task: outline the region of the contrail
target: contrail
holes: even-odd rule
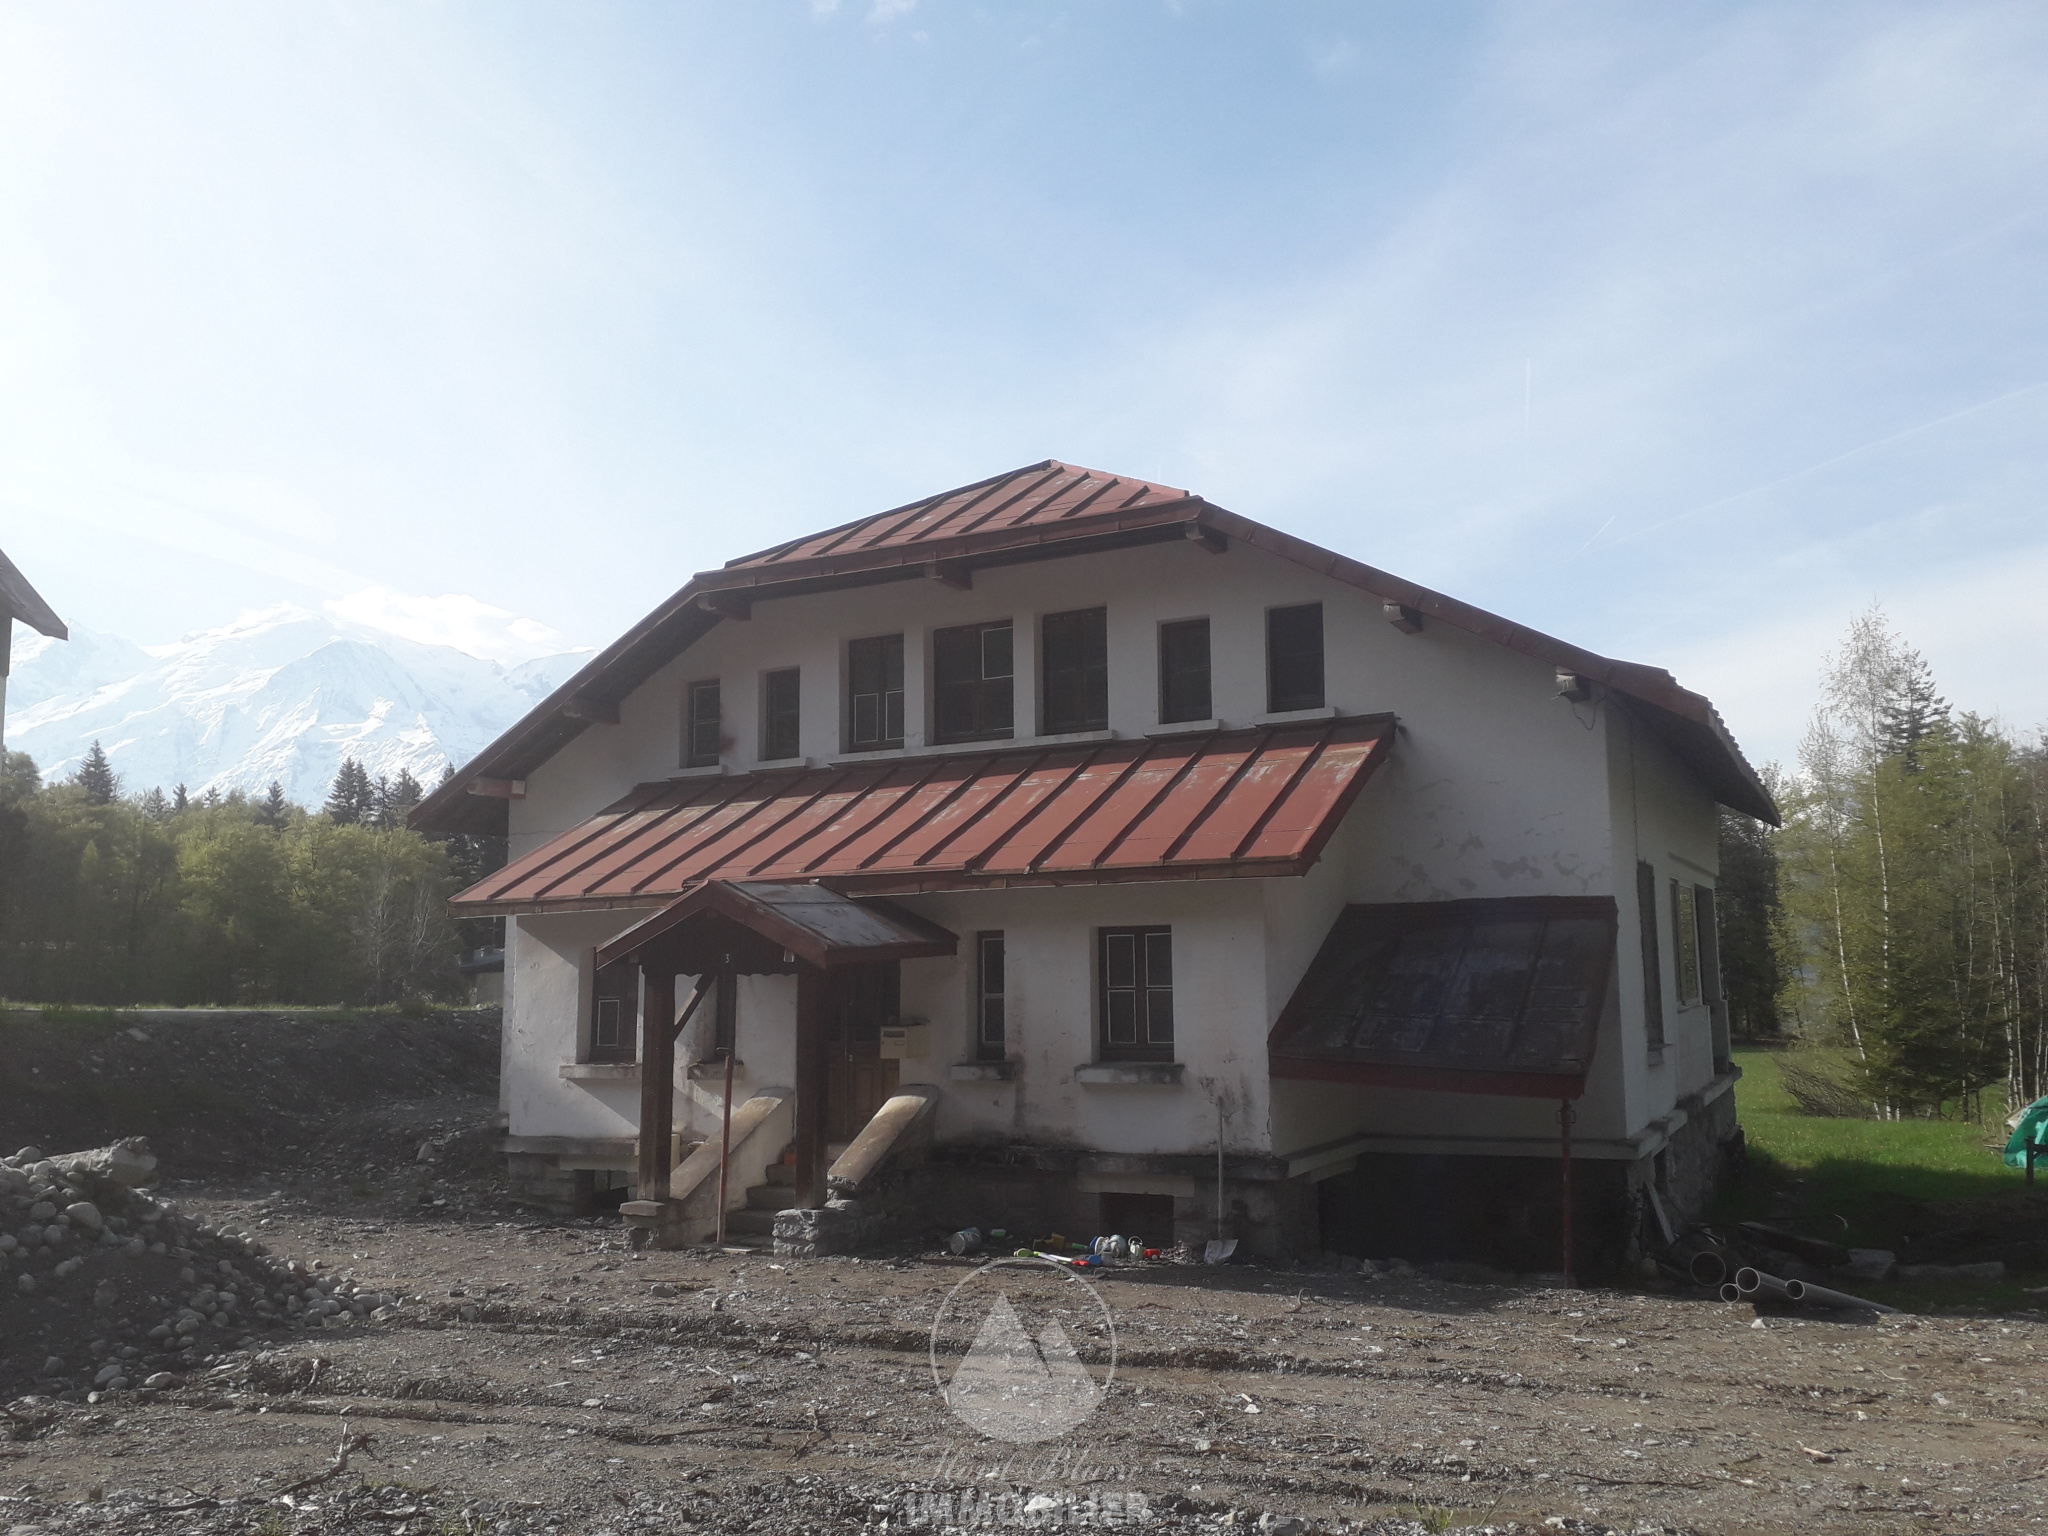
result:
[[[1628,532],[1616,538],[1609,547],[1616,547],[1694,516],[1794,482],[1873,449],[1894,443],[2048,386],[2048,379],[2026,385],[1847,450],[1781,477],[1672,515]],[[1584,554],[1615,519],[1611,518],[1578,552]]]

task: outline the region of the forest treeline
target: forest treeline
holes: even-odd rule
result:
[[[1983,1114],[1987,1091],[2015,1108],[2048,1091],[2048,753],[1993,720],[1949,706],[1923,658],[1874,610],[1858,619],[1823,667],[1821,698],[1800,745],[1796,772],[1768,774],[1784,815],[1782,830],[1724,814],[1719,897],[1724,976],[1737,1035],[1783,1035],[1839,1049],[1848,1071],[1847,1098],[1876,1115]]]
[[[353,759],[344,764],[326,804],[315,813],[288,802],[276,783],[262,800],[233,793],[125,795],[98,743],[73,777],[46,785],[28,755],[9,752],[0,763],[0,997],[97,1005],[378,1003],[459,993],[457,962],[464,949],[495,939],[488,924],[455,924],[446,899],[502,859],[501,844],[481,838],[428,839],[404,825],[424,791],[409,773],[374,779]]]

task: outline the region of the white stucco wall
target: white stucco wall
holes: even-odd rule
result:
[[[1328,701],[1340,714],[1395,713],[1400,733],[1317,868],[1304,878],[977,892],[906,899],[963,938],[961,958],[904,965],[903,1010],[933,1022],[933,1055],[904,1063],[903,1079],[941,1085],[940,1135],[1070,1143],[1118,1153],[1213,1148],[1217,1095],[1232,1105],[1226,1140],[1239,1149],[1293,1151],[1357,1133],[1554,1137],[1554,1103],[1265,1080],[1264,1037],[1345,902],[1610,894],[1622,909],[1616,976],[1577,1133],[1614,1139],[1631,1133],[1711,1075],[1707,1010],[1665,1007],[1670,1050],[1654,1065],[1643,1050],[1633,872],[1639,846],[1666,880],[1676,867],[1711,885],[1717,835],[1712,801],[1667,752],[1609,701],[1573,704],[1556,696],[1552,667],[1440,623],[1408,636],[1385,623],[1378,598],[1241,545],[1222,557],[1182,542],[976,572],[971,592],[921,580],[758,604],[751,620],[720,625],[623,702],[618,726],[593,726],[528,778],[527,798],[510,806],[514,857],[643,783],[678,773],[685,684],[720,679],[730,772],[757,762],[759,678],[774,667],[802,667],[803,755],[817,762],[842,756],[845,642],[897,630],[906,634],[907,752],[926,749],[929,633],[941,626],[1009,617],[1016,627],[1016,741],[1030,741],[1037,719],[1035,624],[1045,612],[1108,605],[1110,729],[1123,736],[1157,729],[1157,625],[1176,618],[1211,618],[1214,714],[1234,726],[1264,714],[1264,611],[1275,604],[1323,601]],[[523,918],[508,937],[507,1112],[514,1135],[631,1136],[638,1089],[563,1081],[588,1009],[588,978],[574,972],[591,947],[642,913]],[[1093,1058],[1095,929],[1159,923],[1174,927],[1181,1087],[1079,1085],[1072,1068]],[[945,1068],[970,1057],[971,935],[987,928],[1006,933],[1015,1082],[953,1082]],[[793,982],[760,977],[742,992],[740,1090],[792,1081]],[[679,1080],[678,1126],[702,1135],[716,1126],[717,1086]],[[702,1055],[709,1018],[685,1035],[680,1060]]]

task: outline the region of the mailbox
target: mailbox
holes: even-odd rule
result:
[[[881,1026],[879,1038],[879,1055],[883,1059],[925,1058],[929,1053],[929,1023],[921,1020],[909,1020],[901,1023]]]

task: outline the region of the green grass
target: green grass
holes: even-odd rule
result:
[[[1733,1054],[1744,1075],[1735,1092],[1750,1155],[1748,1177],[1724,1189],[1711,1221],[1728,1232],[1742,1220],[1754,1220],[1854,1247],[1906,1251],[1916,1230],[1928,1231],[1928,1206],[1979,1200],[2012,1201],[2024,1190],[2024,1173],[2004,1167],[1998,1153],[2008,1135],[1999,1119],[1887,1121],[1820,1117],[1805,1115],[1784,1088],[1774,1050],[1738,1049]],[[1948,1302],[2038,1307],[2016,1279],[2003,1284],[1979,1282],[1928,1282],[1856,1289],[1917,1310]]]

